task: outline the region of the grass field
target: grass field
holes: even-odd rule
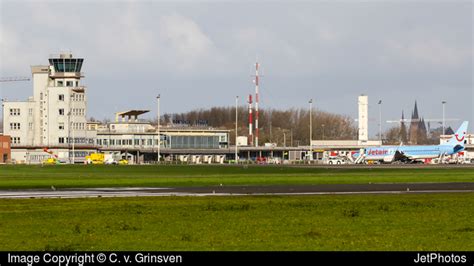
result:
[[[474,250],[474,223],[472,217],[474,210],[474,198],[472,193],[460,194],[429,194],[326,196],[204,197],[107,198],[82,199],[22,199],[0,200],[0,250],[420,250],[470,250]]]
[[[0,245],[0,250],[470,250],[474,250],[474,198],[472,193],[451,194],[350,195],[304,196],[190,197],[151,197],[67,199],[0,199]],[[474,182],[474,172],[472,168],[405,168],[397,169],[375,168],[320,168],[265,166],[85,166],[81,165],[39,166],[16,166],[0,165],[0,189],[88,187],[152,187],[230,185],[340,184],[416,182]]]
[[[239,185],[320,184],[346,184],[375,183],[424,182],[474,182],[474,168],[405,168],[397,169],[375,168],[348,169],[340,168],[317,168],[270,166],[179,166],[86,166],[82,165],[32,166],[5,165],[0,167],[0,189],[19,188],[49,188],[53,186],[58,188],[73,187],[155,187],[180,186]]]

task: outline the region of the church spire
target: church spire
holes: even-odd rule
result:
[[[415,99],[415,103],[413,115],[412,119],[419,119],[419,117],[417,105],[417,101]]]

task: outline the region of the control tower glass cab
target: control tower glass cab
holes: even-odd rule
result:
[[[63,53],[58,56],[48,59],[51,67],[51,71],[50,76],[52,79],[65,78],[76,79],[77,81],[82,77],[81,70],[84,58],[73,58],[72,53]],[[67,86],[65,83],[63,86]]]

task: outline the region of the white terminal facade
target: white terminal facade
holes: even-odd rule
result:
[[[125,158],[138,162],[151,161],[156,160],[156,153],[158,142],[166,155],[167,150],[182,149],[224,149],[228,147],[229,130],[217,130],[206,128],[190,128],[162,127],[159,142],[156,127],[147,122],[138,119],[138,115],[145,114],[149,110],[132,110],[116,114],[116,121],[104,125],[96,122],[87,122],[87,87],[82,85],[83,75],[81,71],[84,59],[74,57],[69,53],[64,53],[49,59],[49,65],[31,66],[33,86],[33,96],[26,101],[3,101],[3,122],[4,134],[12,137],[12,161],[19,163],[40,163],[53,156],[64,162],[83,162],[86,155],[99,151],[112,153],[116,155],[118,159]]]
[[[12,136],[12,144],[19,146],[65,147],[70,143],[92,143],[94,138],[87,138],[86,125],[87,121],[86,116],[86,87],[81,85],[81,70],[83,59],[73,58],[71,54],[61,54],[59,58],[53,58],[49,59],[51,65],[31,67],[33,79],[33,96],[23,102],[4,101],[4,134]]]
[[[86,87],[81,84],[81,70],[83,62],[83,58],[74,58],[69,52],[49,59],[49,65],[43,65],[31,66],[33,85],[33,96],[26,101],[3,101],[3,109],[4,118],[3,122],[4,134],[12,136],[12,147],[24,147],[25,154],[32,148],[42,148],[55,149],[63,158],[70,155],[68,151],[72,145],[94,145],[94,132],[88,132],[86,114],[87,106]],[[34,150],[30,150],[31,156],[35,156]]]

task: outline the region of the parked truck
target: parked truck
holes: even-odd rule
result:
[[[87,160],[85,160],[87,164],[104,164],[105,162],[105,157],[103,153],[91,153],[84,158]]]

